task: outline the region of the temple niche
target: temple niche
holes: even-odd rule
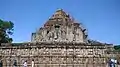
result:
[[[52,16],[53,17],[50,17],[48,21],[44,24],[44,27],[42,27],[37,31],[34,33],[32,33],[32,42],[41,42],[45,41],[50,42],[56,41],[57,42],[72,42],[81,43],[85,43],[87,40],[87,34],[85,34],[85,30],[87,29],[82,29],[82,27],[80,27],[81,25],[80,23],[76,23],[72,17],[61,9],[57,10]]]

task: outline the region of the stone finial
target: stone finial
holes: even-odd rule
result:
[[[56,10],[58,11],[62,11],[64,10],[60,8],[58,9]]]

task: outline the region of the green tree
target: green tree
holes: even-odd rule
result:
[[[4,21],[0,19],[0,44],[3,43],[9,43],[13,41],[13,39],[8,36],[10,35],[14,34],[13,33],[14,28],[13,30],[14,24],[10,21]]]
[[[115,45],[114,48],[115,50],[119,50],[120,52],[120,45]]]

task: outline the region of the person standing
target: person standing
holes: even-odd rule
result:
[[[15,59],[13,65],[15,67],[17,67],[17,61]]]
[[[32,59],[32,67],[34,67],[34,59]]]
[[[27,67],[27,60],[26,60],[23,65],[25,67]]]
[[[115,67],[115,64],[114,59],[111,59],[109,62],[109,67]]]
[[[0,67],[3,67],[3,64],[1,59],[0,62]]]

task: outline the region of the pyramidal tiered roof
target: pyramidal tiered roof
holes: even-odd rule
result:
[[[32,38],[31,38],[32,40],[30,41],[35,42],[52,42],[56,41],[61,42],[71,42],[82,43],[80,42],[85,43],[100,43],[100,42],[89,39],[88,38],[87,29],[84,28],[82,24],[75,21],[73,17],[72,17],[62,9],[58,9],[47,21],[44,25],[44,27],[40,27],[39,30],[35,31],[37,32],[32,33]]]
[[[72,24],[77,27],[80,27],[84,32],[86,30],[81,23],[78,23],[77,20],[76,22],[74,18],[67,13],[62,9],[60,9],[56,10],[56,11],[49,19],[44,25],[44,27],[50,27],[56,24],[64,25],[68,24],[66,25],[71,25]],[[84,34],[89,35],[87,33]]]
[[[86,42],[87,40],[87,34],[85,33],[86,29],[83,29],[79,26],[82,24],[75,22],[75,21],[71,16],[62,9],[58,9],[47,21],[44,25],[44,27],[39,28],[39,30],[33,35],[32,36],[32,41],[39,42],[39,41],[54,42],[54,41],[61,42],[78,42],[76,43],[82,42]]]
[[[68,13],[67,13],[62,9],[58,9],[49,19],[45,24],[44,26],[51,26],[56,23],[53,23],[57,21],[58,24],[61,20],[62,22],[60,23],[73,22],[73,20]]]

